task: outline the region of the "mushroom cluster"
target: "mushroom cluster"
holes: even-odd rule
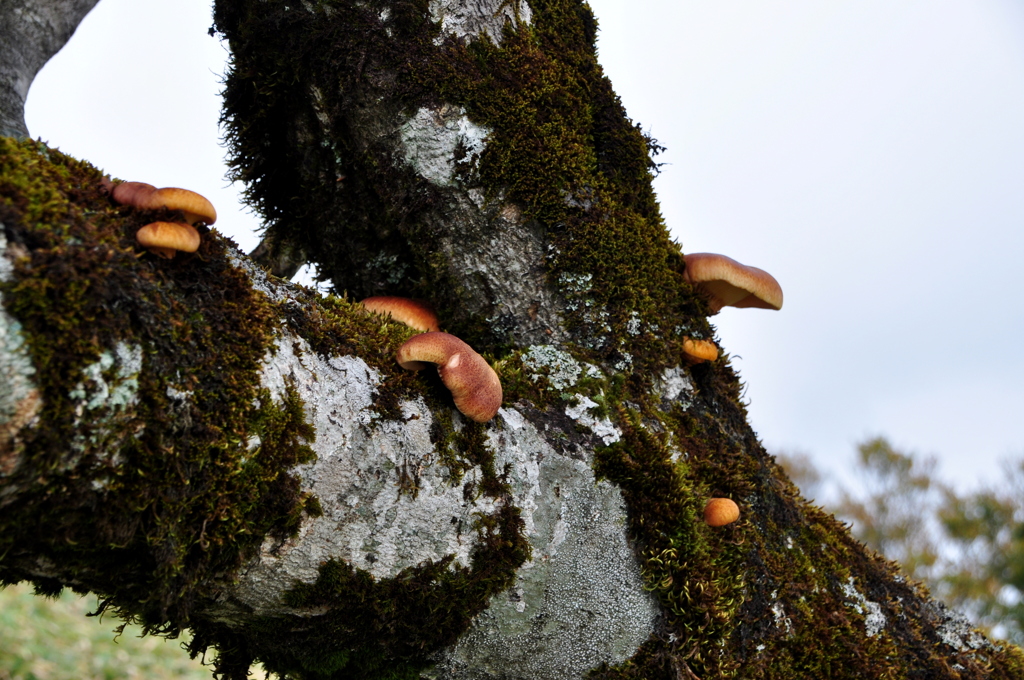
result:
[[[684,278],[698,290],[706,299],[712,314],[716,314],[725,306],[744,308],[750,307],[779,310],[783,303],[783,292],[777,280],[768,273],[758,268],[744,265],[726,256],[712,253],[693,253],[683,257],[685,265]],[[684,338],[683,349],[685,360],[690,364],[717,360],[719,350],[712,341]]]
[[[191,253],[197,251],[201,242],[200,234],[193,225],[200,222],[210,225],[216,221],[217,216],[215,208],[206,198],[195,192],[179,188],[157,188],[152,185],[140,182],[122,182],[115,185],[107,185],[113,200],[121,204],[144,210],[154,210],[163,209],[182,212],[184,222],[153,222],[142,227],[136,234],[137,243],[159,256],[170,259],[179,251]]]

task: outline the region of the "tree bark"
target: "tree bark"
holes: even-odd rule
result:
[[[487,425],[462,419],[435,373],[406,373],[394,363],[394,350],[414,331],[363,311],[346,296],[324,298],[266,274],[210,231],[197,254],[163,261],[137,249],[134,231],[167,211],[144,213],[112,204],[96,169],[30,142],[0,141],[0,382],[0,580],[33,582],[45,594],[66,586],[103,595],[104,605],[165,635],[191,628],[193,652],[215,648],[217,672],[242,679],[253,660],[291,677],[416,678],[1021,677],[1024,658],[1015,647],[991,642],[849,536],[845,528],[801,498],[751,432],[729,359],[686,366],[681,349],[685,337],[713,338],[705,301],[685,282],[680,247],[667,237],[650,184],[654,143],[629,121],[595,59],[596,25],[586,5],[573,0],[306,2],[220,0],[214,18],[233,50],[224,113],[236,173],[267,220],[269,252],[303,254],[353,298],[382,293],[426,298],[437,306],[444,326],[485,354],[502,379],[505,406]],[[710,497],[730,497],[742,507],[740,521],[713,529],[701,520]]]
[[[1,0],[0,5],[0,136],[27,137],[28,132],[24,119],[24,106],[30,85],[38,72],[52,56],[56,54],[72,36],[79,23],[95,5],[98,0]]]

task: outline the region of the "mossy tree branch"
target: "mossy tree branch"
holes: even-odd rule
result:
[[[65,585],[101,593],[108,605],[162,633],[194,629],[193,651],[216,647],[218,671],[241,679],[253,659],[293,677],[504,677],[703,678],[1021,677],[1024,659],[1017,648],[991,643],[854,540],[842,525],[801,499],[751,431],[729,360],[681,367],[683,337],[712,338],[704,303],[683,280],[680,248],[667,237],[650,184],[654,143],[630,123],[595,59],[596,25],[586,5],[575,0],[383,0],[343,1],[219,0],[214,16],[234,55],[224,99],[234,170],[269,223],[267,239],[280,250],[308,254],[339,291],[409,295],[434,301],[446,325],[485,353],[503,380],[506,408],[488,425],[465,423],[436,379],[402,372],[390,357],[410,331],[360,313],[346,298],[323,298],[265,276],[211,231],[197,255],[166,262],[137,251],[132,234],[150,216],[116,206],[100,191],[100,172],[38,145],[0,141],[0,217],[4,234],[0,364],[0,456],[0,579],[32,581],[44,593]],[[701,522],[702,506],[710,496],[729,496],[741,505],[741,521],[714,530]]]

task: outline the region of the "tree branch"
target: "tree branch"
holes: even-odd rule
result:
[[[411,330],[363,313],[345,298],[323,298],[265,275],[211,231],[196,255],[161,261],[136,249],[134,231],[160,215],[118,207],[101,191],[99,171],[35,144],[0,141],[0,220],[5,228],[0,373],[0,428],[0,580],[31,580],[44,593],[66,585],[99,593],[114,610],[165,634],[191,627],[194,653],[216,647],[218,672],[243,679],[252,660],[292,677],[582,678],[701,677],[885,677],[1019,677],[1024,665],[1019,649],[991,643],[851,538],[842,525],[801,499],[747,425],[738,379],[727,360],[681,366],[684,338],[713,338],[704,302],[684,280],[679,246],[668,240],[650,185],[649,142],[627,118],[595,59],[596,25],[586,6],[573,0],[518,2],[300,2],[225,0],[216,4],[216,25],[230,40],[234,60],[225,95],[234,171],[271,224],[267,237],[312,257],[340,291],[424,296],[439,306],[442,322],[484,353],[503,380],[504,409],[487,425],[463,421],[437,377],[404,372],[391,357]],[[707,527],[701,513],[710,497],[729,497],[742,508],[738,523]]]
[[[38,72],[68,41],[81,21],[95,5],[98,0],[4,0],[0,5],[0,136],[28,137],[28,131],[24,121],[24,106],[30,85]]]

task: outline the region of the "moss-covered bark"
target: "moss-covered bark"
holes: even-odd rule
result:
[[[269,221],[268,238],[308,252],[336,287],[364,295],[384,292],[429,298],[443,310],[459,333],[502,357],[511,394],[554,409],[560,397],[516,376],[522,353],[544,338],[525,330],[528,299],[505,300],[493,288],[477,291],[481,268],[466,267],[459,250],[485,252],[486,227],[511,211],[543,244],[541,287],[555,294],[534,294],[532,314],[544,314],[549,303],[561,325],[547,331],[578,360],[596,362],[613,377],[589,393],[626,436],[597,455],[598,472],[621,485],[630,502],[631,526],[650,585],[666,608],[665,628],[621,668],[600,670],[601,677],[895,677],[1012,677],[1022,670],[1017,650],[956,642],[953,620],[890,565],[855,543],[840,524],[800,500],[746,424],[737,378],[725,360],[691,369],[697,397],[691,405],[659,403],[651,394],[654,378],[679,361],[682,336],[711,337],[704,306],[683,281],[680,250],[666,235],[650,185],[653,143],[630,121],[595,59],[596,24],[587,6],[577,0],[530,0],[531,16],[512,16],[501,35],[455,35],[430,17],[444,5],[426,0],[292,3],[222,0],[216,4],[216,26],[230,41],[234,58],[224,102],[236,173]],[[487,136],[482,149],[465,140],[451,152],[451,177],[428,173],[408,143],[408,129],[424,109],[454,121],[458,111]],[[711,531],[699,521],[704,501],[713,494],[732,497],[744,508],[741,523]]]
[[[553,441],[586,442],[598,475],[618,486],[629,505],[628,528],[648,587],[664,612],[654,634],[627,661],[590,670],[600,678],[1019,678],[1024,659],[1017,648],[990,643],[850,537],[844,527],[801,499],[750,430],[729,359],[680,369],[683,336],[712,337],[705,304],[683,281],[680,248],[667,237],[650,185],[652,143],[628,119],[594,58],[595,22],[586,5],[575,0],[493,3],[492,11],[508,18],[503,30],[469,37],[446,29],[436,2],[219,0],[215,26],[229,38],[234,58],[224,100],[235,171],[268,221],[271,247],[312,254],[339,291],[412,295],[433,300],[448,325],[488,355],[502,378],[507,404]],[[357,313],[346,299],[322,299],[295,289],[284,301],[257,291],[222,238],[210,231],[197,255],[164,261],[137,251],[132,233],[153,216],[113,205],[101,190],[99,171],[39,145],[0,139],[0,213],[10,270],[0,289],[34,370],[27,390],[0,428],[0,580],[30,580],[44,593],[66,585],[103,594],[109,606],[163,633],[194,627],[194,651],[216,648],[219,672],[241,679],[253,658],[290,677],[417,677],[530,558],[518,509],[507,502],[509,471],[496,469],[482,427],[455,428],[436,382],[399,371],[390,356],[407,332]],[[309,418],[294,391],[275,401],[260,384],[260,364],[285,328],[322,356],[356,355],[384,375],[375,404],[383,418],[399,418],[403,398],[424,394],[439,423],[431,444],[454,484],[474,465],[484,471],[478,493],[500,500],[498,513],[480,517],[472,565],[455,569],[446,557],[379,580],[337,559],[324,562],[314,583],[295,584],[282,605],[306,608],[301,615],[255,615],[218,601],[266,537],[288,535],[322,509],[291,473],[311,456]],[[742,507],[740,522],[713,530],[699,517],[712,496],[729,496]],[[394,492],[416,494],[412,478]]]

